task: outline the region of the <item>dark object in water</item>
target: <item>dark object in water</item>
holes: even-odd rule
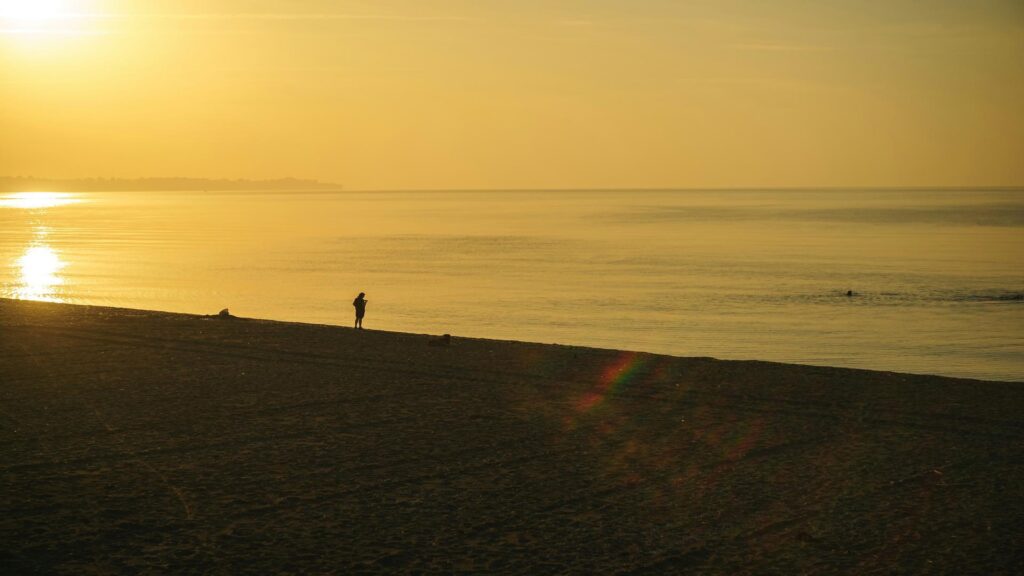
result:
[[[852,297],[854,294],[855,293],[851,290],[848,290],[846,294],[847,297]]]
[[[437,338],[431,339],[428,343],[429,346],[442,346],[446,347],[451,345],[451,334],[445,334],[442,336]]]

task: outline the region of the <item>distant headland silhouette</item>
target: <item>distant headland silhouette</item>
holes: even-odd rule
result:
[[[228,179],[213,179],[177,177],[125,178],[54,179],[30,176],[26,177],[0,177],[0,192],[52,191],[57,192],[132,191],[165,191],[244,190],[339,190],[343,187],[338,184],[289,177],[268,180]]]

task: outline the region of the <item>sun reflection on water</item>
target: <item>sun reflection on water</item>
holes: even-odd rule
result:
[[[58,275],[60,271],[67,264],[61,260],[57,252],[47,245],[35,244],[27,249],[23,255],[17,259],[16,264],[20,269],[20,275],[16,286],[13,291],[13,296],[19,299],[52,302],[59,302],[63,301],[58,295],[58,287],[64,283],[64,279]]]
[[[74,194],[57,192],[19,192],[0,196],[0,207],[24,209],[37,209],[48,208],[80,202],[80,199],[76,198]]]

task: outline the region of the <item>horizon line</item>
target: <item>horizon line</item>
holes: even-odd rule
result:
[[[1017,185],[945,185],[939,186],[919,185],[897,186],[707,186],[699,187],[691,186],[669,187],[547,187],[525,188],[521,187],[501,188],[343,188],[344,192],[587,192],[676,191],[910,191],[914,190],[927,191],[955,191],[988,190],[1024,191],[1024,184]]]
[[[959,191],[982,190],[1024,191],[1024,184],[986,185],[977,184],[937,185],[918,184],[910,185],[826,185],[770,186],[745,185],[739,186],[636,186],[582,187],[578,186],[558,187],[459,187],[445,188],[441,187],[381,188],[366,187],[348,188],[342,183],[304,177],[288,176],[261,178],[241,177],[150,176],[124,177],[96,176],[63,178],[0,175],[0,180],[30,180],[72,183],[81,182],[111,181],[180,180],[233,183],[279,183],[291,180],[303,183],[314,183],[322,187],[338,187],[337,191],[354,192],[379,192],[383,193],[406,192],[604,192],[655,191],[928,191]]]

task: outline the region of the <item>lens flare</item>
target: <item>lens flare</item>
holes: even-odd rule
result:
[[[638,375],[642,373],[648,362],[645,358],[634,352],[625,352],[605,368],[597,385],[588,393],[583,396],[577,404],[577,408],[581,411],[589,411],[601,403],[616,392],[624,389],[629,386]]]

